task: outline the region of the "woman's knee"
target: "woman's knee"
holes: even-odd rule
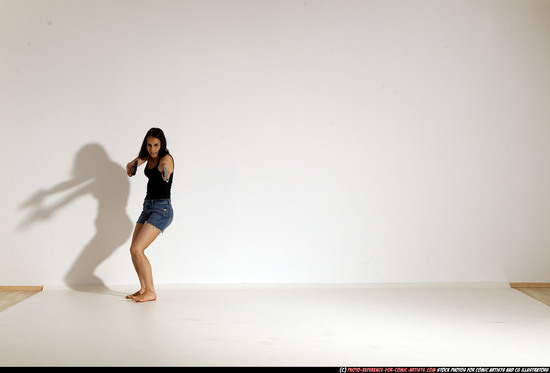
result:
[[[135,245],[131,245],[130,249],[130,253],[132,257],[136,257],[140,256],[144,254],[144,250],[141,249]]]

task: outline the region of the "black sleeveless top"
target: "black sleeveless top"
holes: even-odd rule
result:
[[[158,164],[150,170],[149,168],[149,160],[146,166],[144,172],[148,179],[147,188],[146,200],[163,199],[171,199],[171,189],[173,178],[174,172],[170,176],[169,182],[164,181],[162,177],[161,171],[158,170]]]

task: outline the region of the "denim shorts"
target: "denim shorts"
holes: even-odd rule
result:
[[[143,204],[143,210],[137,221],[137,223],[145,224],[146,222],[152,225],[157,228],[163,232],[171,223],[173,219],[173,211],[170,199],[157,199],[155,200],[145,200]]]

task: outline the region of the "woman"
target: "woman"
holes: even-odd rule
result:
[[[162,130],[158,128],[151,128],[145,136],[138,157],[127,164],[126,168],[128,176],[133,176],[133,167],[136,160],[138,167],[146,162],[145,174],[148,178],[147,192],[143,206],[143,210],[135,226],[130,249],[132,261],[140,282],[141,289],[125,298],[138,302],[154,301],[157,297],[154,289],[151,265],[144,253],[145,249],[169,226],[173,218],[173,210],[171,204],[171,187],[173,179],[174,161],[167,148],[166,139]],[[165,165],[168,171],[168,180],[165,179],[164,172]]]

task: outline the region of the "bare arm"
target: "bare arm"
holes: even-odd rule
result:
[[[136,160],[138,163],[137,165],[138,167],[145,163],[148,160],[137,157],[136,158],[129,162],[126,166],[127,175],[130,176],[132,175],[132,170],[133,164],[134,164]]]
[[[163,172],[164,166],[167,166],[168,170],[168,177],[169,179],[174,170],[174,163],[173,158],[169,155],[165,155],[160,161],[158,166],[158,170],[160,171],[163,178],[163,180],[165,180]]]

